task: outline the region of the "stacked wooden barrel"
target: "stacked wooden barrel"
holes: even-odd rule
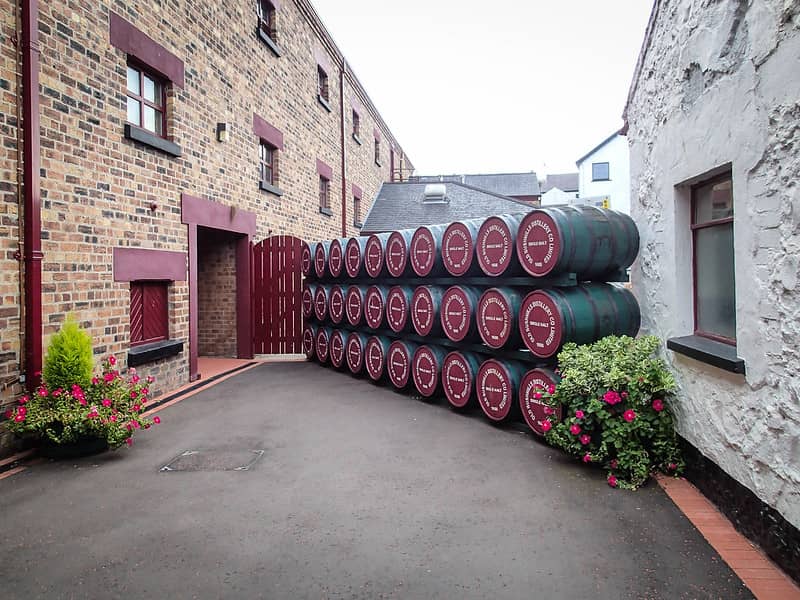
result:
[[[387,381],[398,389],[414,389],[423,399],[444,395],[454,408],[479,406],[488,419],[498,422],[521,416],[535,432],[542,434],[541,422],[553,416],[546,413],[541,393],[557,383],[556,356],[566,342],[590,343],[610,334],[636,336],[640,322],[639,306],[629,290],[614,282],[627,281],[627,269],[638,255],[639,233],[629,215],[589,206],[541,207],[522,214],[496,216],[389,232],[365,237],[343,238],[306,245],[301,263],[306,280],[301,308],[307,323],[302,345],[308,358],[379,381]]]

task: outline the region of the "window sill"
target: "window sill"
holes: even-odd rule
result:
[[[745,374],[745,361],[737,356],[736,347],[696,335],[691,335],[675,338],[668,338],[667,343],[667,348],[678,353],[727,371],[741,374]]]
[[[319,103],[329,112],[333,112],[329,103],[324,97],[319,94],[317,94],[317,98]]]
[[[360,229],[363,227],[363,223],[357,221],[353,223],[353,225],[354,227]]]
[[[357,134],[353,133],[352,136],[353,140],[359,145],[362,145],[362,141],[360,139]]]
[[[257,27],[257,35],[262,42],[271,50],[276,57],[281,57],[282,53],[280,49],[275,42],[261,27]]]
[[[592,179],[592,182],[602,182],[611,181],[610,178],[605,178],[601,179]]]
[[[177,355],[183,351],[183,341],[175,340],[164,340],[129,348],[128,352],[127,363],[128,367],[133,367]]]
[[[169,140],[162,138],[133,125],[126,123],[124,127],[124,137],[131,140],[158,150],[174,157],[180,157],[182,153],[180,146]]]
[[[377,159],[373,162],[375,162],[375,165],[379,166],[377,167],[382,167],[382,163],[378,160]]]
[[[331,209],[326,207],[320,207],[319,210],[320,213],[327,216],[332,216],[333,214]]]
[[[279,197],[283,195],[282,190],[276,186],[270,184],[260,180],[259,185],[260,190],[264,191]]]

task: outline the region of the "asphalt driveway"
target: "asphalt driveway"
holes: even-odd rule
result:
[[[425,404],[383,387],[309,363],[275,363],[254,368],[160,412],[163,424],[138,435],[133,448],[65,462],[45,462],[0,482],[0,593],[3,598],[348,598],[545,599],[556,598],[752,598],[745,587],[656,484],[634,493],[609,489],[602,473],[569,461],[520,430],[496,428],[480,417],[455,414],[442,404]]]

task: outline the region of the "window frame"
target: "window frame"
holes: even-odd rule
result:
[[[169,340],[169,287],[170,281],[164,280],[135,280],[130,282],[129,316],[130,332],[130,338],[129,342],[130,348]],[[163,293],[163,304],[164,312],[158,315],[160,334],[154,337],[144,338],[145,332],[147,330],[146,323],[152,323],[152,319],[147,318],[148,314],[145,289],[159,288],[159,294]],[[142,324],[140,337],[133,327],[132,319],[134,315],[134,301],[133,296],[135,288],[141,288],[141,304]]]
[[[328,112],[331,112],[330,99],[330,94],[329,75],[322,65],[317,64],[317,98],[318,100]]]
[[[380,142],[381,142],[380,138],[376,136],[374,146],[374,161],[377,166],[381,167],[382,165],[380,161]]]
[[[358,112],[354,109],[352,109],[352,136],[355,141],[361,144],[360,137],[361,134],[360,129],[360,116]]]
[[[135,127],[149,134],[162,139],[168,139],[167,122],[167,91],[170,81],[138,61],[129,59],[126,64],[126,123]],[[144,126],[144,106],[150,107],[161,115],[161,132],[153,131]],[[144,82],[146,76],[160,86],[160,94],[161,106],[144,98]],[[134,123],[128,120],[127,103],[128,98],[132,99],[139,103],[139,123]],[[129,68],[138,72],[139,94],[134,94],[129,87],[127,75]]]
[[[353,226],[358,228],[362,227],[363,223],[361,220],[361,197],[355,194],[353,196]]]
[[[692,275],[693,325],[694,335],[736,347],[737,341],[735,337],[731,338],[716,333],[704,331],[698,328],[698,296],[697,247],[697,231],[730,224],[733,226],[735,212],[729,217],[696,223],[696,216],[697,192],[700,188],[708,187],[724,181],[729,181],[731,185],[731,199],[733,212],[733,183],[732,172],[728,171],[697,183],[690,187],[690,224],[692,239]],[[735,266],[735,242],[731,248]],[[734,285],[732,291],[735,307],[736,290]]]
[[[599,181],[611,181],[610,174],[610,164],[607,160],[603,162],[596,162],[591,163],[592,175],[592,182]],[[595,167],[601,165],[606,165],[606,177],[595,177]]]
[[[278,187],[278,148],[264,139],[259,139],[259,182],[262,186],[266,185]],[[265,167],[269,169],[269,179],[265,178]],[[269,162],[265,161],[265,152],[269,157]]]
[[[330,212],[330,180],[321,174],[319,176],[319,210],[324,213],[326,211]]]
[[[259,22],[259,28],[267,37],[276,42],[276,9],[274,4],[269,0],[257,0],[257,10]]]

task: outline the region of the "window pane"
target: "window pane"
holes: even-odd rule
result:
[[[730,338],[736,338],[735,287],[733,241],[733,223],[695,230],[696,281],[697,329],[702,332],[711,333]]]
[[[144,91],[143,95],[145,99],[159,106],[162,105],[161,83],[146,75],[144,75]]]
[[[139,71],[128,65],[127,70],[127,90],[136,95],[141,95],[140,90],[140,75]]]
[[[127,121],[136,125],[139,126],[141,125],[141,118],[140,114],[141,106],[140,102],[132,98],[128,97],[127,100]]]
[[[148,130],[160,135],[162,134],[162,113],[146,105],[144,107],[144,118],[143,127]]]
[[[695,206],[694,223],[698,224],[710,221],[727,218],[733,216],[732,183],[730,179],[696,188],[694,192]]]
[[[602,163],[592,163],[592,180],[609,180],[609,162],[604,162]]]

